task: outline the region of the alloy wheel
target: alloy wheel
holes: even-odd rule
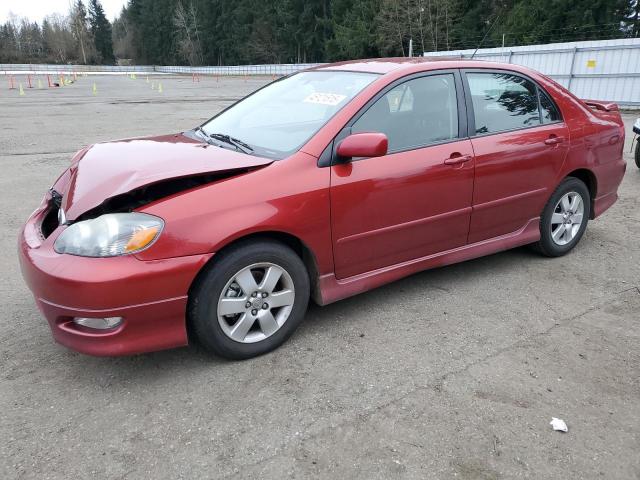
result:
[[[272,263],[265,262],[250,265],[237,272],[227,283],[223,289],[218,301],[217,310],[218,321],[224,333],[234,341],[242,343],[253,343],[261,341],[276,333],[284,324],[290,315],[295,298],[295,288],[290,274],[282,267]]]
[[[563,195],[556,205],[551,218],[551,236],[555,244],[562,246],[569,244],[576,236],[580,230],[584,219],[584,201],[579,193],[572,191]]]

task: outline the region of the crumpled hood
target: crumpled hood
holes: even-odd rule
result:
[[[79,152],[74,159],[68,172],[69,180],[64,191],[58,192],[63,195],[62,206],[68,220],[74,220],[83,213],[101,204],[107,199],[141,187],[169,179],[205,174],[227,172],[266,165],[272,163],[272,159],[253,156],[207,144],[180,134],[122,140],[96,144]]]

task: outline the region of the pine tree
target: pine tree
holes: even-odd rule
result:
[[[106,17],[104,10],[99,0],[90,0],[89,5],[89,18],[90,30],[93,37],[95,48],[99,56],[101,63],[114,63],[112,32],[111,24]]]

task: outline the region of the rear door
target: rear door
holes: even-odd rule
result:
[[[336,141],[351,133],[366,132],[384,132],[389,140],[389,153],[383,157],[356,159],[331,166],[331,207],[335,270],[337,278],[344,278],[458,247],[466,243],[470,219],[473,184],[473,152],[466,133],[466,120],[459,71],[439,71],[410,77],[396,82],[369,103],[345,128]]]
[[[469,244],[517,231],[526,225],[528,221],[539,216],[554,187],[555,181],[569,148],[569,133],[557,107],[548,94],[531,79],[515,72],[498,70],[467,69],[463,71],[469,118],[471,138],[476,161],[473,206],[469,236]]]

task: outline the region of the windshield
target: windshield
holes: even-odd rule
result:
[[[259,155],[281,159],[296,151],[308,140],[337,112],[343,107],[357,94],[379,76],[377,74],[333,71],[334,72],[302,72],[273,83],[235,104],[206,123],[201,127],[207,135],[221,134],[242,142],[250,147]]]

